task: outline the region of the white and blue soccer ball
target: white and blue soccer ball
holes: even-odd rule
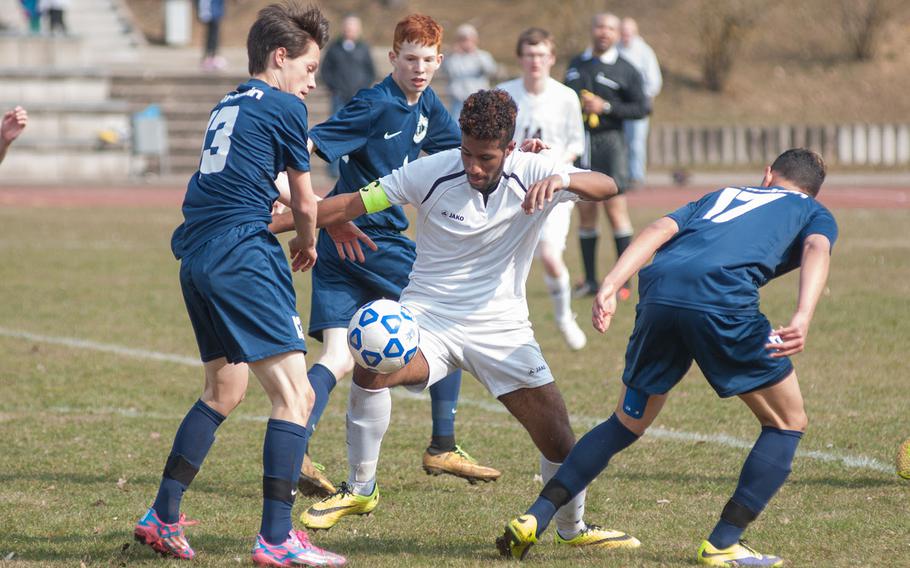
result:
[[[348,328],[348,345],[355,360],[360,366],[379,373],[386,374],[396,371],[405,366],[415,355],[419,345],[419,329],[415,318],[408,309],[395,301],[387,299],[380,299],[365,304],[353,316]]]

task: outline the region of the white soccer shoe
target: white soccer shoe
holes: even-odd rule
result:
[[[585,347],[587,340],[586,335],[576,322],[575,315],[570,318],[568,318],[558,326],[563,336],[566,343],[571,350],[576,351],[580,350]]]

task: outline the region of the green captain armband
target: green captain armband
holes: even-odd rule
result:
[[[378,180],[376,180],[361,188],[359,192],[364,204],[365,208],[367,214],[378,212],[388,208],[391,206],[384,189]]]

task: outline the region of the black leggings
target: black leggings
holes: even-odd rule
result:
[[[205,56],[215,56],[217,53],[219,41],[219,36],[220,20],[212,19],[207,23],[207,30],[205,50]]]

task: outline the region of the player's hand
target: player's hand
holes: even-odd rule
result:
[[[545,150],[550,149],[550,146],[538,138],[530,138],[523,141],[520,146],[520,150],[524,152],[539,153]]]
[[[279,201],[277,199],[273,204],[271,214],[273,217],[284,213],[290,210],[289,208]]]
[[[338,255],[341,260],[356,260],[361,263],[365,263],[365,257],[361,247],[361,242],[374,251],[378,250],[377,245],[352,222],[345,222],[326,226],[325,229],[335,244]]]
[[[547,203],[552,201],[555,192],[563,188],[562,178],[558,175],[552,175],[531,185],[526,194],[522,207],[525,213],[529,215],[539,210],[543,210]]]
[[[789,325],[772,330],[772,335],[777,337],[780,341],[772,341],[766,344],[765,348],[769,350],[771,358],[779,358],[798,354],[804,350],[806,338],[808,334],[809,323],[809,319],[801,314],[797,313],[792,319]]]
[[[20,135],[26,126],[28,121],[28,116],[26,110],[20,106],[16,106],[15,108],[6,112],[3,116],[2,123],[0,123],[0,136],[5,144],[10,144]]]
[[[315,244],[315,239],[306,239],[310,242],[306,242],[299,236],[295,236],[288,243],[292,269],[294,271],[306,271],[313,267],[317,259],[317,254]]]
[[[611,104],[604,99],[590,92],[586,92],[581,96],[582,109],[584,113],[600,115],[609,113],[611,109]]]
[[[604,282],[598,291],[592,307],[592,322],[593,326],[598,332],[603,333],[609,328],[613,317],[617,308],[617,303],[615,287],[608,282]]]

